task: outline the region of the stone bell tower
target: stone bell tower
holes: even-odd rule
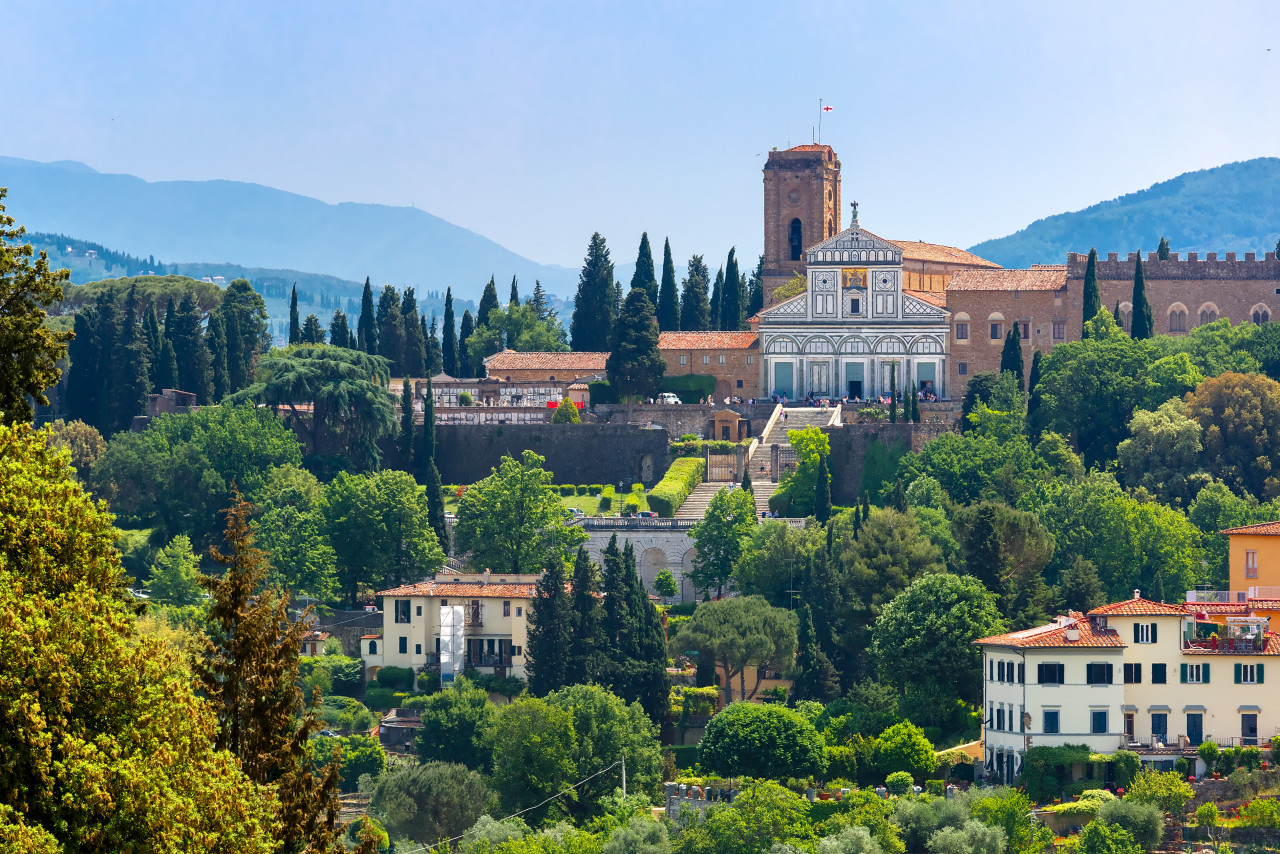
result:
[[[828,145],[805,144],[782,151],[770,151],[764,169],[764,259],[763,263],[765,307],[775,304],[772,293],[796,274],[805,275],[804,251],[808,248],[840,232],[840,163],[833,149]]]

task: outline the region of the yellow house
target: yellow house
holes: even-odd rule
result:
[[[1273,521],[1229,529],[1221,531],[1229,537],[1229,578],[1230,590],[1234,593],[1244,593],[1253,598],[1276,598],[1280,593],[1280,521]],[[1271,588],[1270,591],[1256,590],[1251,593],[1250,588]]]

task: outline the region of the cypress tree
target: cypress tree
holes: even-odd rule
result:
[[[335,308],[328,332],[328,340],[331,345],[341,347],[349,347],[351,336],[347,315],[340,309]]]
[[[468,340],[474,331],[474,321],[468,308],[462,318],[459,335],[458,346],[458,369],[461,373],[461,377],[469,378],[477,376],[476,367],[472,362]]]
[[[455,378],[459,378],[457,331],[455,325],[455,321],[451,288],[447,288],[446,292],[442,333],[442,366],[444,374]]]
[[[920,423],[921,417],[919,407],[919,388],[913,390],[911,394],[910,413],[910,420],[914,423]]]
[[[808,700],[825,703],[839,696],[840,688],[836,672],[830,661],[820,648],[816,640],[811,608],[807,604],[801,607],[798,638],[798,652],[793,690],[795,700]]]
[[[724,268],[719,268],[716,275],[712,288],[710,302],[709,330],[721,330],[721,305],[725,283]]]
[[[367,276],[361,299],[361,309],[357,327],[357,343],[358,349],[371,355],[379,355],[378,329],[375,318],[373,296],[370,280]]]
[[[819,454],[819,459],[815,487],[814,514],[818,522],[825,525],[829,521],[831,514],[831,501],[830,478],[826,455]]]
[[[606,361],[606,370],[611,383],[620,396],[625,396],[628,408],[627,417],[630,422],[632,403],[635,397],[657,396],[666,366],[658,347],[659,339],[657,323],[645,289],[637,287],[631,290],[615,326],[611,349]]]
[[[376,313],[376,318],[378,326],[379,354],[388,359],[391,364],[390,368],[393,375],[404,376],[404,320],[401,314],[399,292],[391,285],[385,285],[379,297]]]
[[[1024,389],[1023,355],[1021,345],[1021,337],[1018,333],[1017,323],[1013,323],[1006,334],[1001,356],[1000,372],[1008,371],[1014,374],[1020,391]]]
[[[414,428],[414,408],[413,385],[409,378],[405,377],[402,383],[401,408],[401,439],[402,469],[407,472],[413,472]]]
[[[657,303],[657,317],[660,331],[677,331],[679,327],[679,309],[677,288],[675,280],[674,267],[668,238],[664,243],[664,251],[662,276]]]
[[[708,298],[709,271],[701,255],[694,255],[689,259],[687,276],[682,283],[679,329],[685,331],[705,331],[710,329],[710,306]]]
[[[314,314],[308,314],[304,322],[300,337],[302,343],[314,345],[326,343],[326,334],[324,328],[321,326],[319,318]]]
[[[570,327],[571,349],[582,352],[603,352],[609,349],[608,339],[617,312],[615,286],[613,275],[614,271],[605,239],[597,231],[591,237],[586,258],[579,277]]]
[[[212,391],[214,401],[219,402],[231,392],[227,364],[227,346],[224,323],[219,313],[214,313],[210,317],[205,334],[206,348],[210,354]]]
[[[474,322],[475,325],[486,325],[491,312],[500,308],[496,291],[495,279],[491,276],[489,282],[485,285]],[[460,344],[465,343],[466,333],[461,336]]]
[[[731,248],[728,255],[720,298],[720,329],[726,331],[741,330],[744,304],[742,282],[736,257],[736,248]]]
[[[160,389],[168,388],[173,389],[177,388],[179,384],[177,364],[172,344],[168,339],[162,339],[159,356],[157,363],[157,373]]]
[[[763,275],[763,254],[758,259],[757,266],[751,276],[748,287],[746,314],[748,318],[753,317],[763,309],[764,292]]]
[[[149,381],[152,393],[160,393],[160,380],[161,370],[160,361],[163,337],[160,331],[158,317],[154,300],[150,301],[143,319],[143,327],[146,339],[148,353],[152,356],[149,361]]]
[[[996,511],[993,504],[984,501],[978,508],[963,543],[967,573],[982,582],[987,588],[998,596],[1002,595],[1004,588],[1003,570],[1004,558],[999,530],[996,525]]]
[[[591,562],[583,548],[579,548],[576,556],[572,579],[571,622],[571,642],[565,677],[566,684],[585,684],[599,681],[601,670],[601,609],[599,599],[599,578],[596,565]]]
[[[163,335],[167,338],[172,341],[173,337],[174,324],[174,320],[176,312],[175,300],[171,295],[168,300],[165,313]]]
[[[108,402],[109,424],[113,432],[128,429],[134,416],[146,411],[147,395],[151,387],[149,364],[153,357],[148,353],[145,335],[139,323],[136,284],[130,287],[124,300],[124,310],[119,329],[114,358],[110,365],[110,397]]]
[[[424,489],[428,504],[428,522],[435,533],[438,541],[447,554],[451,554],[450,543],[445,516],[444,500],[439,472],[435,459],[436,444],[435,439],[434,400],[431,381],[429,377],[424,402],[424,420],[422,441],[418,455],[418,465],[423,474]]]
[[[173,318],[173,348],[177,362],[181,389],[196,394],[198,402],[204,405],[214,402],[212,398],[210,355],[203,335],[201,313],[193,292],[188,290],[183,296]]]
[[[1169,259],[1171,252],[1171,247],[1167,236],[1161,236],[1157,250],[1157,257],[1161,262]]]
[[[237,315],[233,312],[221,312],[225,334],[225,354],[227,366],[228,388],[228,393],[234,393],[245,387],[247,378],[244,369],[244,354],[242,348],[243,340]]]
[[[427,350],[425,328],[419,316],[414,287],[406,287],[401,304],[401,313],[404,331],[403,352],[402,358],[405,377],[418,377],[426,370]]]
[[[889,419],[891,423],[896,423],[897,419],[897,410],[896,377],[896,362],[890,362],[890,399]]]
[[[1113,317],[1117,325],[1123,330],[1123,326],[1118,299],[1115,303],[1113,310]]]
[[[1135,269],[1132,302],[1132,315],[1130,337],[1135,340],[1149,339],[1154,333],[1154,321],[1152,308],[1146,293],[1145,280],[1142,266],[1141,251],[1138,251]]]
[[[1091,248],[1088,257],[1083,286],[1082,329],[1082,337],[1089,337],[1084,325],[1095,317],[1101,309],[1100,296],[1097,277],[1097,253],[1096,248]]]
[[[443,372],[443,353],[437,330],[437,321],[436,316],[433,312],[431,319],[431,324],[426,336],[426,374],[429,378]]]
[[[642,232],[642,236],[638,250],[635,268],[630,284],[630,288],[642,287],[646,292],[652,304],[656,305],[659,300],[658,287],[650,243],[647,232]]]
[[[752,482],[750,476],[750,466],[749,461],[744,465],[743,474],[740,485],[742,489],[750,493],[754,494]]]
[[[622,662],[623,651],[630,647],[630,622],[627,593],[629,582],[625,575],[622,550],[618,546],[617,537],[615,533],[602,553],[602,570],[601,585],[603,596],[601,619],[602,638],[601,649],[605,652],[604,681],[611,685],[616,683]]]
[[[619,695],[627,702],[638,701],[655,724],[663,721],[669,708],[670,680],[666,671],[667,655],[665,639],[657,609],[649,598],[639,574],[633,544],[628,540],[623,552],[624,571],[629,584],[628,609],[631,622],[632,647],[626,651],[631,659],[626,669],[625,692]]]
[[[566,665],[569,657],[571,642],[569,633],[572,617],[571,605],[566,587],[567,580],[563,560],[555,549],[547,557],[544,573],[537,583],[537,592],[528,614],[527,653],[530,691],[536,696],[544,696],[566,684]]]
[[[521,305],[521,302],[519,294],[517,276],[513,274],[510,291],[508,305],[513,307]]]
[[[1041,351],[1037,349],[1033,352],[1032,365],[1028,385],[1028,395],[1026,422],[1028,431],[1034,441],[1042,432],[1039,422],[1039,414],[1041,403],[1041,398],[1038,388],[1041,372]]]
[[[293,345],[301,343],[301,327],[299,321],[298,303],[296,281],[292,288],[290,300],[289,317],[289,333],[288,344]]]

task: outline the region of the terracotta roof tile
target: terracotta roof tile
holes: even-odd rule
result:
[[[1218,533],[1227,534],[1276,535],[1280,535],[1280,521],[1267,522],[1227,529],[1221,531]]]
[[[903,288],[903,293],[919,299],[936,307],[946,309],[946,299],[944,294],[932,291],[923,291]]]
[[[536,594],[536,583],[515,583],[493,582],[486,584],[470,582],[448,582],[428,581],[403,586],[379,592],[378,596],[404,597],[417,596],[467,599],[476,598],[521,598],[532,599]]]
[[[1003,269],[961,270],[955,272],[947,286],[946,291],[1051,291],[1066,288],[1066,265],[1044,265],[1036,268],[1007,270]]]
[[[359,638],[362,640],[371,639],[381,639],[383,635],[373,634],[369,634],[367,635],[363,635]]]
[[[751,331],[739,331],[725,332],[711,331],[689,332],[672,332],[659,332],[659,350],[693,350],[710,349],[721,350],[758,348],[758,333]]]
[[[310,630],[303,636],[302,641],[304,642],[325,640],[331,637],[330,633],[317,630]]]
[[[1062,626],[1050,624],[1026,630],[978,639],[973,644],[1025,648],[1058,648],[1091,647],[1122,648],[1127,646],[1115,630],[1097,631],[1087,619],[1079,619]],[[1079,632],[1078,639],[1074,641],[1067,640],[1066,633],[1068,628],[1077,628]]]
[[[577,372],[581,375],[605,371],[605,363],[609,354],[605,352],[518,352],[509,349],[485,358],[484,362],[487,369],[494,371],[515,370],[551,370]]]
[[[1120,601],[1095,608],[1088,612],[1088,616],[1125,616],[1160,615],[1183,616],[1188,615],[1188,606],[1184,604],[1166,604],[1139,598],[1134,598]]]
[[[1280,599],[1272,598],[1252,598],[1248,600],[1248,606],[1254,608],[1265,610],[1280,610]]]
[[[996,269],[1000,269],[1000,265],[956,247],[917,241],[908,241],[888,240],[901,249],[903,261],[922,261],[969,265]]]
[[[1187,603],[1188,614],[1195,614],[1200,613],[1207,614],[1217,614],[1222,615],[1239,614],[1244,615],[1248,613],[1249,606],[1244,603]]]
[[[833,151],[831,146],[819,144],[801,144],[785,150],[790,151]]]

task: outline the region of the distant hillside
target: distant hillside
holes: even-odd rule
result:
[[[1257,252],[1274,251],[1280,234],[1280,158],[1260,158],[1184,174],[1142,190],[1074,212],[1060,214],[1037,221],[1012,235],[979,243],[968,250],[1006,267],[1021,268],[1040,263],[1064,264],[1068,252],[1087,252],[1092,246],[1105,256],[1107,252],[1154,251],[1162,234],[1168,236],[1173,252]]]
[[[247,267],[313,271],[360,283],[368,276],[377,284],[412,285],[422,292],[453,287],[456,296],[477,300],[491,275],[508,284],[513,273],[518,275],[524,290],[540,279],[548,291],[567,299],[576,289],[577,270],[530,261],[482,236],[418,209],[354,203],[332,204],[255,184],[227,181],[182,181],[148,182],[134,176],[105,174],[73,161],[44,163],[0,156],[0,186],[9,187],[8,212],[33,231],[79,235],[112,247],[118,252],[166,259],[166,268],[187,266],[187,262],[233,262]]]

